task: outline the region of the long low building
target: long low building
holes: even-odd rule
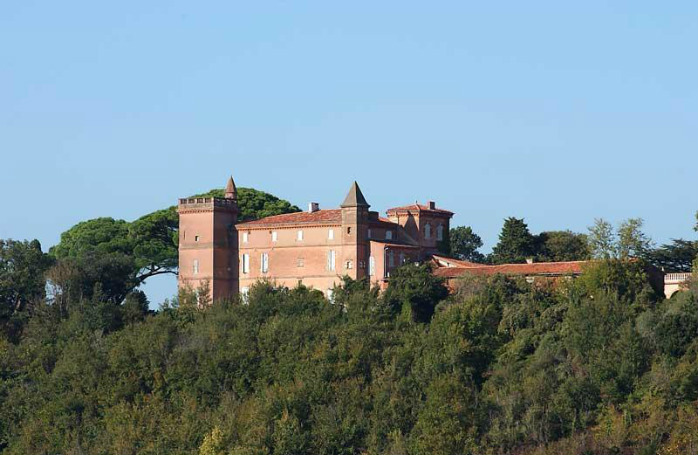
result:
[[[499,274],[504,275],[525,277],[528,282],[533,282],[537,279],[554,280],[564,277],[575,277],[581,275],[586,267],[594,263],[594,261],[535,262],[529,261],[525,263],[491,265],[459,260],[439,255],[433,255],[434,274],[445,279],[449,287],[453,289],[460,278],[467,276],[490,276]],[[677,274],[666,274],[661,270],[651,265],[645,267],[651,285],[658,291],[663,289],[668,299],[677,291],[682,287],[675,283]],[[681,278],[686,282],[689,274],[682,274]],[[666,277],[670,277],[673,281],[669,281]]]

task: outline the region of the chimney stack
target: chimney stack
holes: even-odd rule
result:
[[[433,201],[428,201],[428,206],[430,210],[432,210],[436,209],[436,203]]]
[[[308,206],[308,211],[309,213],[313,213],[319,211],[319,203],[315,202],[310,202]]]

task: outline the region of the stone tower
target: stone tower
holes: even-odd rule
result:
[[[239,288],[238,239],[235,227],[239,213],[236,186],[231,176],[227,182],[224,198],[204,197],[180,199],[178,204],[179,222],[179,288],[189,287],[195,290],[209,288],[209,296],[212,300],[229,297],[237,293]]]
[[[367,276],[369,252],[368,230],[369,212],[370,207],[356,182],[354,182],[341,206],[342,240],[342,257],[343,261],[342,268],[345,274],[354,279],[360,279]]]

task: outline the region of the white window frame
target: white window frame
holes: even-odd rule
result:
[[[247,232],[243,232],[242,239],[243,243],[248,243],[249,239],[249,233]]]
[[[369,276],[375,276],[375,269],[376,267],[375,262],[375,258],[372,256],[370,256],[369,259]]]
[[[328,232],[328,240],[334,240],[334,229],[329,229]]]
[[[243,254],[241,259],[242,273],[245,274],[249,274],[250,268],[250,258],[249,254],[245,253],[246,254]]]
[[[260,269],[262,273],[267,273],[269,270],[269,254],[265,252],[261,253],[260,260]]]
[[[336,254],[335,250],[329,250],[327,256],[327,269],[330,271],[335,271],[336,269]]]
[[[198,259],[194,259],[192,265],[192,269],[193,275],[198,275],[199,273],[199,263]]]
[[[271,241],[273,242],[277,242],[278,240],[278,235],[277,231],[272,231],[271,234]]]
[[[304,235],[303,230],[298,230],[297,233],[297,241],[303,241]]]
[[[250,291],[249,287],[244,286],[246,287],[242,287],[240,292],[241,296],[241,300],[243,304],[248,305],[249,303],[249,291]]]

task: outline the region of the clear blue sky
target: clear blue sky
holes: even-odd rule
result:
[[[176,202],[176,198],[221,185],[231,172],[239,184],[268,191],[304,207],[311,199],[326,207],[338,205],[355,178],[375,209],[430,199],[456,212],[455,225],[471,225],[491,249],[505,216],[525,217],[533,232],[556,229],[586,230],[596,216],[615,221],[630,217],[644,217],[648,234],[660,243],[676,237],[692,238],[693,213],[698,209],[698,1],[474,2],[325,2],[58,1],[4,0],[0,9],[0,184],[4,205],[0,221],[0,238],[38,238],[46,249],[58,241],[60,233],[79,221],[106,215],[129,220]],[[150,284],[146,289],[155,304],[175,292],[172,279]]]

